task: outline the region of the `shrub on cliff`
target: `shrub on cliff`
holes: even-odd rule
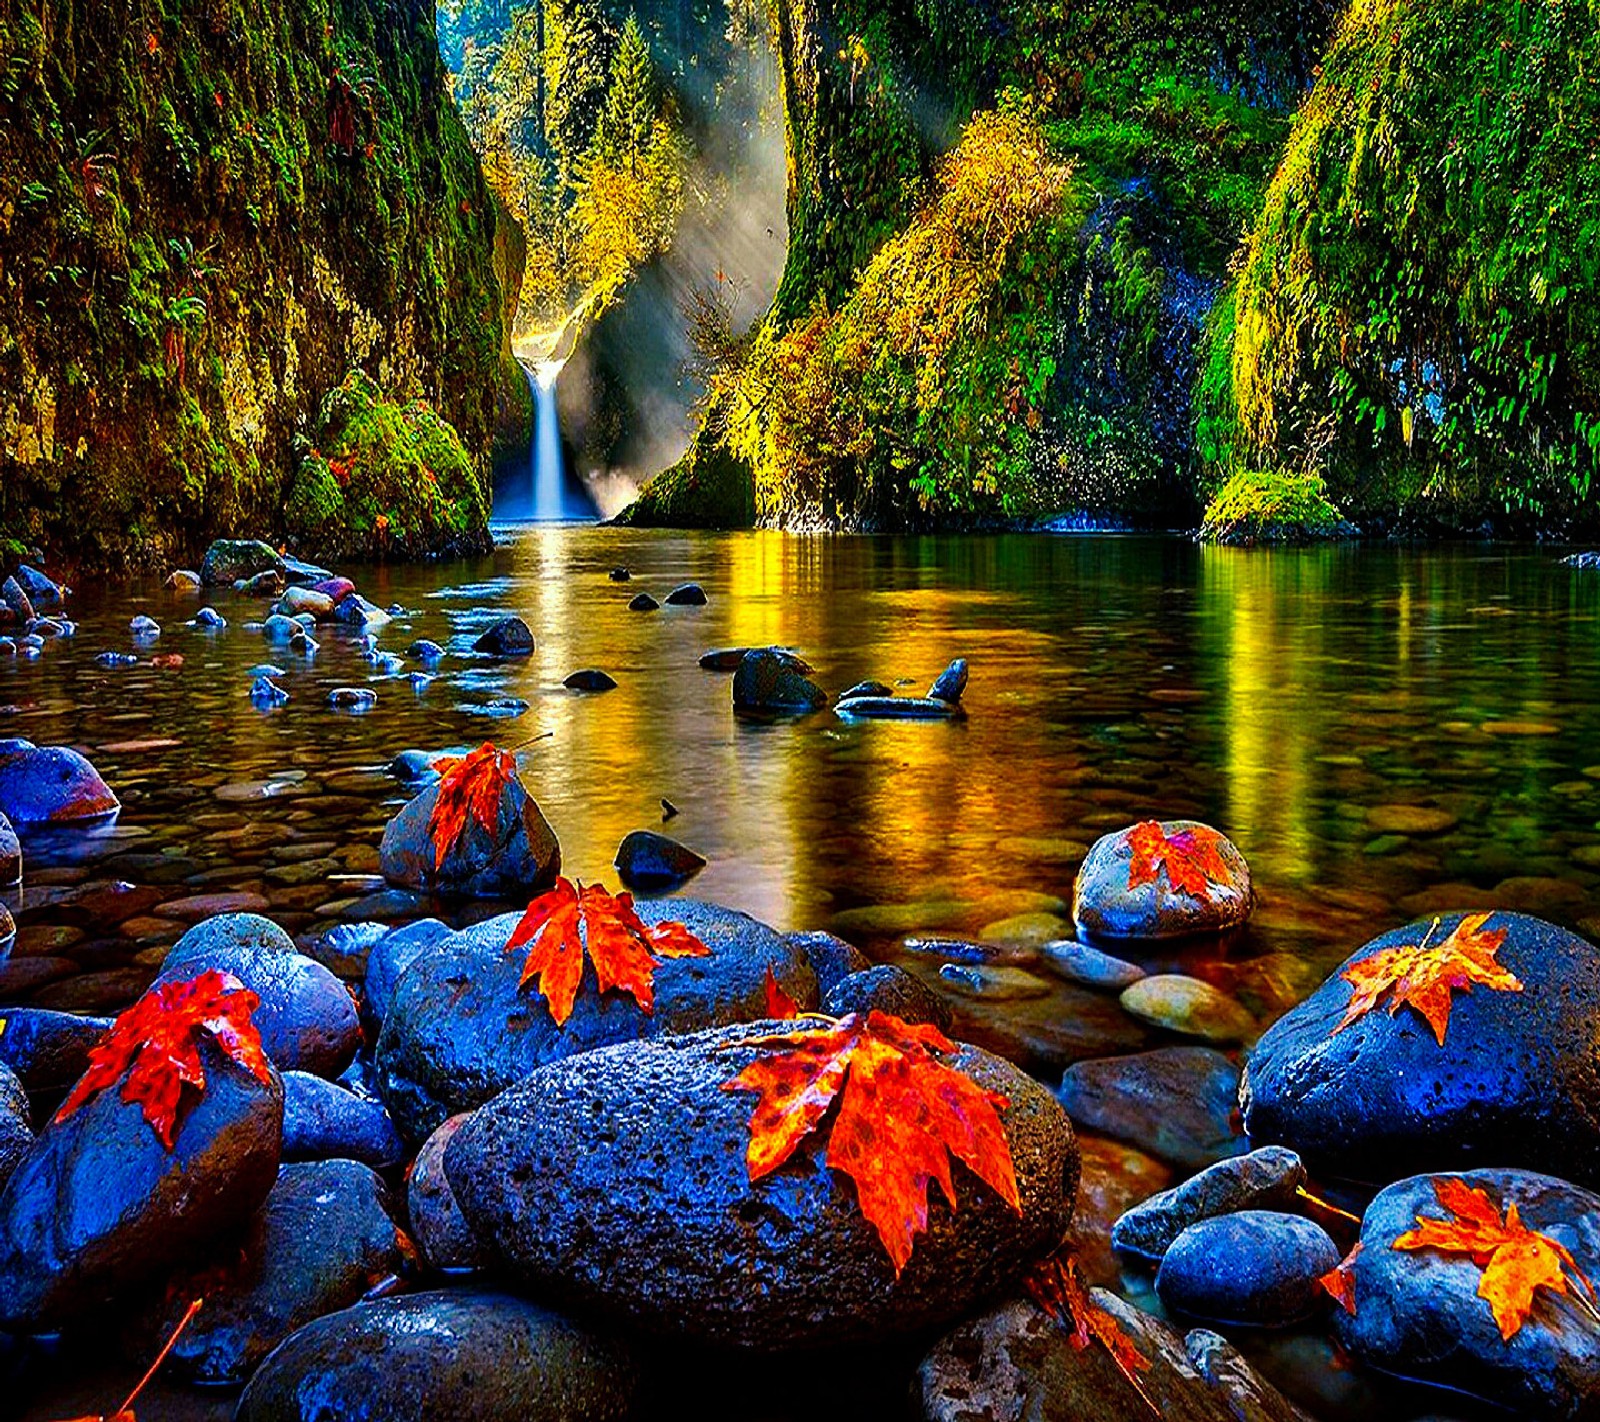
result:
[[[1201,541],[1240,545],[1302,543],[1355,536],[1356,531],[1329,499],[1320,475],[1274,468],[1270,470],[1240,470],[1230,477],[1208,506],[1200,533]]]

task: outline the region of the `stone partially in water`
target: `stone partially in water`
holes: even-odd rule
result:
[[[112,1025],[112,1018],[86,1016],[31,1007],[17,1007],[0,1010],[0,1063],[15,1073],[28,1093],[37,1095],[67,1090],[87,1068],[89,1051]]]
[[[250,579],[264,572],[273,572],[281,578],[286,575],[286,566],[283,559],[267,543],[257,540],[234,540],[224,539],[213,542],[204,556],[199,573],[201,583],[206,586],[230,586],[242,579]]]
[[[1064,1106],[1077,1125],[1126,1141],[1180,1166],[1199,1168],[1245,1151],[1248,1145],[1235,1127],[1240,1070],[1217,1050],[1198,1047],[1168,1047],[1131,1055],[1081,1061],[1066,1068],[1058,1094]]]
[[[1065,980],[1088,986],[1116,990],[1127,988],[1146,976],[1143,968],[1078,941],[1058,939],[1041,945],[1040,952],[1043,964]]]
[[[1161,974],[1142,978],[1124,990],[1119,999],[1122,1008],[1138,1019],[1174,1032],[1222,1044],[1236,1044],[1252,1039],[1256,1034],[1256,1024],[1248,1011],[1236,1000],[1202,980],[1179,974]]]
[[[339,687],[330,691],[328,695],[328,703],[335,708],[359,713],[369,711],[376,706],[378,699],[377,692],[369,688]]]
[[[952,1211],[936,1188],[931,1193],[928,1221],[899,1280],[876,1231],[861,1213],[852,1183],[828,1165],[816,1143],[802,1145],[783,1170],[752,1184],[744,1163],[753,1098],[723,1087],[755,1058],[744,1027],[591,1050],[536,1072],[477,1111],[445,1149],[446,1175],[472,1228],[519,1277],[627,1326],[708,1343],[766,1351],[890,1337],[947,1322],[1016,1283],[1029,1262],[1059,1239],[1069,1222],[1078,1174],[1072,1128],[1048,1092],[1003,1060],[965,1046],[951,1064],[1010,1101],[1002,1116],[1023,1206],[1020,1217],[992,1190],[956,1166],[959,1207]],[[602,1148],[574,1152],[572,1142],[594,1131],[596,1121],[605,1123]]]
[[[1281,1147],[1270,1146],[1211,1165],[1182,1184],[1139,1203],[1118,1218],[1111,1230],[1111,1244],[1120,1252],[1157,1264],[1180,1233],[1199,1221],[1243,1210],[1291,1211],[1295,1207],[1307,1177],[1297,1154]]]
[[[353,1305],[378,1282],[399,1274],[404,1263],[385,1185],[371,1169],[347,1159],[284,1165],[266,1199],[238,1236],[221,1241],[213,1259],[169,1277],[160,1299],[138,1312],[126,1340],[131,1357],[141,1360],[154,1356],[179,1322],[190,1300],[203,1296],[205,1303],[169,1353],[168,1369],[202,1386],[241,1386],[281,1340],[317,1318]]]
[[[441,787],[437,783],[422,790],[387,824],[380,848],[381,871],[391,884],[454,898],[499,898],[523,902],[553,885],[560,872],[560,846],[537,804],[515,776],[501,790],[493,827],[487,828],[472,814],[440,862],[429,826]]]
[[[535,640],[525,621],[518,616],[505,616],[493,623],[473,644],[475,651],[499,657],[518,657],[530,655],[535,649]]]
[[[706,594],[699,584],[690,582],[675,587],[667,596],[665,600],[669,606],[705,606],[707,602]]]
[[[826,931],[810,931],[787,935],[790,941],[801,953],[817,978],[819,994],[827,995],[847,976],[864,971],[873,965],[851,942]]]
[[[1600,1185],[1600,1068],[1591,1045],[1600,1031],[1600,955],[1592,945],[1551,924],[1519,914],[1494,913],[1481,931],[1507,933],[1494,961],[1520,981],[1521,991],[1496,990],[1484,984],[1453,992],[1444,1044],[1414,1007],[1391,1013],[1387,1000],[1339,1031],[1354,990],[1340,971],[1266,1031],[1249,1058],[1243,1095],[1246,1127],[1255,1143],[1283,1143],[1299,1152],[1313,1172],[1383,1183],[1401,1173],[1464,1168],[1510,1159],[1588,1185]],[[1445,940],[1464,916],[1450,914],[1380,936],[1353,955],[1346,967],[1393,948]]]
[[[452,929],[436,919],[423,919],[393,930],[370,949],[363,986],[363,1008],[372,1021],[380,1024],[387,1013],[399,977],[413,960],[450,936]]]
[[[1327,1296],[1318,1281],[1339,1263],[1340,1251],[1321,1226],[1302,1216],[1263,1210],[1245,1210],[1201,1220],[1182,1231],[1165,1253],[1156,1278],[1156,1291],[1167,1311],[1223,1326],[1284,1327],[1307,1317],[1327,1304]]]
[[[359,1162],[373,1169],[390,1169],[405,1159],[405,1149],[381,1103],[359,1097],[336,1083],[305,1072],[287,1070],[284,1074],[284,1127],[283,1160],[289,1162],[343,1159]]]
[[[123,1101],[120,1089],[104,1089],[68,1118],[49,1123],[0,1194],[0,1324],[24,1332],[43,1332],[81,1320],[123,1292],[171,1269],[175,1258],[206,1244],[262,1203],[277,1176],[282,1126],[282,1087],[275,1075],[269,1088],[202,1036],[199,1049],[207,1086],[180,1114],[172,1150],[167,1150],[136,1102]]]
[[[837,714],[845,719],[880,720],[949,720],[962,718],[964,714],[959,704],[935,698],[862,696],[840,701],[835,708]]]
[[[1510,1340],[1503,1339],[1488,1302],[1478,1292],[1485,1274],[1472,1257],[1429,1250],[1395,1250],[1395,1240],[1416,1227],[1418,1218],[1449,1218],[1438,1202],[1433,1176],[1421,1175],[1390,1185],[1371,1202],[1362,1221],[1360,1253],[1349,1263],[1355,1313],[1334,1309],[1335,1335],[1350,1355],[1368,1366],[1489,1400],[1519,1417],[1576,1418],[1593,1416],[1600,1407],[1600,1335],[1579,1309],[1557,1301],[1546,1289],[1536,1294],[1533,1314]],[[1514,1202],[1525,1226],[1560,1243],[1586,1278],[1600,1277],[1600,1197],[1558,1179],[1521,1170],[1481,1169],[1460,1177],[1470,1187],[1484,1192],[1501,1218]]]
[[[557,1028],[541,993],[521,983],[527,949],[509,954],[504,950],[519,915],[503,915],[448,937],[419,955],[401,975],[374,1054],[379,1084],[395,1122],[407,1140],[421,1141],[446,1117],[475,1108],[542,1065],[598,1047],[639,1038],[682,1034],[765,1017],[767,971],[803,1010],[814,1010],[818,999],[813,973],[796,943],[741,912],[686,899],[639,903],[635,909],[646,924],[681,921],[712,950],[709,957],[664,959],[654,971],[654,1011],[647,1015],[627,993],[598,993],[592,966],[587,964],[571,1017]]]
[[[564,679],[563,685],[570,690],[592,693],[598,693],[616,689],[618,683],[606,672],[596,669],[584,669],[573,673]]]
[[[737,714],[760,716],[809,713],[826,705],[827,698],[822,689],[788,664],[779,654],[768,649],[748,652],[736,670],[732,685],[733,706]]]
[[[969,674],[968,664],[965,659],[959,658],[954,660],[929,688],[927,696],[932,699],[942,700],[953,704],[961,701],[968,682]]]
[[[120,810],[120,802],[88,760],[77,752],[65,747],[38,747],[24,739],[0,740],[0,811],[17,827],[84,822],[107,818]]]
[[[660,603],[648,593],[640,592],[627,604],[630,610],[638,612],[647,612],[659,609]]]
[[[470,1117],[470,1112],[450,1117],[430,1135],[417,1154],[408,1178],[408,1209],[413,1237],[427,1261],[434,1269],[467,1272],[486,1267],[488,1260],[458,1205],[444,1170],[444,1153],[453,1136]]]
[[[651,831],[638,830],[630,833],[622,840],[614,857],[614,865],[622,882],[629,887],[649,892],[670,890],[679,887],[705,867],[707,861],[694,850],[667,836]]]
[[[1081,933],[1108,939],[1158,940],[1225,931],[1244,922],[1252,908],[1253,893],[1248,865],[1234,844],[1218,834],[1216,851],[1227,873],[1219,882],[1207,878],[1200,894],[1174,889],[1166,866],[1158,863],[1155,878],[1133,885],[1131,836],[1137,826],[1131,826],[1096,840],[1079,871],[1074,891],[1073,916]],[[1215,835],[1211,828],[1193,820],[1171,820],[1160,825],[1169,841],[1187,834]]]
[[[36,615],[35,610],[26,592],[14,576],[7,576],[0,584],[0,606],[5,610],[6,620],[25,625],[33,621]]]
[[[624,1347],[526,1301],[502,1294],[459,1290],[420,1293],[363,1304],[319,1319],[288,1338],[266,1360],[240,1398],[235,1422],[459,1422],[619,1422],[631,1412],[636,1385],[634,1365]]]
[[[885,1012],[909,1023],[928,1023],[947,1033],[952,1030],[954,1017],[951,1007],[940,995],[904,969],[890,964],[881,964],[848,975],[835,984],[823,998],[822,1011],[831,1017],[843,1017],[853,1013],[866,1014],[874,1010]]]
[[[965,997],[996,1002],[1020,1001],[1047,996],[1053,991],[1051,984],[1022,968],[1011,966],[952,962],[941,965],[939,972],[940,981],[951,990]]]

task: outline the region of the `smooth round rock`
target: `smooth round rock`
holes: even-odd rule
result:
[[[828,703],[826,693],[778,654],[768,649],[748,652],[741,660],[732,682],[732,699],[736,713],[755,716],[801,714],[820,709]]]
[[[660,603],[648,593],[640,592],[628,604],[629,609],[638,612],[647,612],[659,609]]]
[[[788,935],[790,941],[802,954],[816,976],[820,994],[827,995],[848,975],[864,971],[874,965],[859,949],[846,940],[826,931],[809,931]]]
[[[841,700],[835,707],[836,712],[842,719],[873,720],[902,720],[927,721],[960,719],[965,715],[958,703],[936,698],[858,696]]]
[[[664,599],[667,604],[673,606],[703,606],[707,604],[707,597],[703,589],[699,584],[691,582],[676,586]]]
[[[1116,1220],[1111,1232],[1111,1244],[1118,1252],[1158,1264],[1180,1232],[1199,1221],[1243,1210],[1293,1211],[1307,1179],[1300,1157],[1283,1147],[1270,1146],[1211,1165],[1174,1188],[1159,1193],[1131,1207]]]
[[[1256,1022],[1242,1004],[1204,981],[1181,974],[1160,974],[1142,978],[1123,991],[1119,999],[1124,1010],[1139,1020],[1179,1033],[1222,1044],[1235,1044],[1254,1038]]]
[[[622,882],[630,888],[648,892],[663,892],[679,887],[706,866],[706,858],[672,838],[652,831],[636,830],[626,835],[619,845],[613,862]]]
[[[323,1317],[285,1340],[265,1361],[240,1399],[234,1422],[466,1422],[611,1422],[629,1415],[636,1387],[634,1366],[625,1348],[529,1302],[506,1295],[464,1290],[428,1292],[378,1300]]]
[[[1483,984],[1452,993],[1447,1032],[1441,1046],[1428,1022],[1411,1005],[1391,1014],[1387,1000],[1339,1031],[1354,990],[1340,970],[1263,1034],[1248,1061],[1242,1093],[1245,1126],[1254,1144],[1279,1143],[1298,1151],[1313,1173],[1382,1182],[1401,1174],[1514,1162],[1589,1186],[1600,1186],[1600,1062],[1592,1045],[1600,1035],[1600,951],[1568,931],[1525,915],[1495,912],[1482,929],[1507,932],[1494,960],[1522,983],[1521,991],[1497,991]],[[1464,917],[1453,913],[1395,930],[1372,941],[1346,961],[1346,968],[1394,947],[1442,941]]]
[[[936,1186],[930,1193],[928,1222],[899,1280],[875,1230],[861,1214],[852,1184],[827,1163],[816,1141],[803,1144],[783,1169],[752,1185],[744,1161],[753,1096],[723,1087],[757,1056],[745,1027],[588,1051],[538,1071],[475,1112],[445,1149],[445,1169],[463,1213],[479,1237],[528,1284],[575,1300],[626,1327],[765,1352],[887,1337],[948,1322],[1016,1283],[1032,1258],[1058,1240],[1070,1220],[1079,1169],[1071,1125],[1045,1090],[1000,1058],[964,1046],[951,1064],[1010,1102],[1002,1116],[1022,1202],[1021,1216],[989,1188],[955,1165],[958,1208],[952,1212]],[[574,1151],[572,1143],[594,1132],[604,1122],[598,1149]]]
[[[15,827],[102,820],[120,811],[120,802],[89,761],[79,753],[66,747],[38,747],[23,739],[0,740],[0,810]]]
[[[9,888],[19,883],[23,875],[23,855],[20,841],[10,820],[0,812],[0,888]]]
[[[1184,1229],[1167,1249],[1156,1277],[1156,1291],[1167,1311],[1222,1326],[1285,1327],[1310,1315],[1326,1304],[1328,1296],[1317,1281],[1339,1263],[1341,1253],[1323,1228],[1304,1216],[1261,1210],[1245,1210],[1202,1220]]]
[[[882,964],[850,974],[835,984],[823,998],[822,1011],[829,1016],[842,1017],[855,1013],[866,1014],[873,1010],[885,1012],[906,1022],[932,1024],[948,1034],[954,1023],[954,1014],[948,1002],[919,979],[896,965]]]
[[[1131,986],[1146,976],[1145,970],[1137,965],[1106,953],[1090,945],[1074,940],[1056,940],[1042,945],[1039,951],[1043,965],[1065,980],[1087,986],[1120,991]]]
[[[1225,931],[1245,922],[1252,908],[1253,896],[1250,872],[1244,857],[1226,837],[1219,837],[1217,852],[1228,873],[1221,882],[1207,881],[1200,895],[1173,888],[1165,864],[1159,864],[1155,878],[1131,887],[1132,849],[1128,839],[1135,825],[1097,839],[1079,869],[1074,891],[1072,915],[1081,933],[1104,939],[1161,940]],[[1210,831],[1210,827],[1191,820],[1162,821],[1162,830],[1169,840],[1187,832]]]
[[[288,1162],[340,1159],[356,1161],[374,1169],[388,1169],[403,1162],[406,1150],[381,1103],[360,1097],[331,1081],[302,1071],[283,1072],[285,1094],[283,1159]]]
[[[452,930],[437,919],[422,919],[393,930],[371,948],[368,954],[367,967],[363,985],[362,1006],[369,1019],[380,1024],[386,1015],[399,977],[414,959],[451,935]]]
[[[1539,1289],[1531,1316],[1509,1340],[1503,1339],[1488,1302],[1477,1294],[1484,1271],[1471,1257],[1430,1250],[1395,1250],[1397,1237],[1414,1229],[1418,1218],[1445,1219],[1449,1214],[1439,1204],[1431,1175],[1397,1181],[1374,1198],[1362,1220],[1360,1253],[1347,1262],[1355,1312],[1333,1309],[1336,1338],[1361,1364],[1480,1397],[1525,1418],[1588,1418],[1600,1411],[1600,1337],[1590,1319]],[[1564,1246],[1587,1279],[1600,1278],[1600,1197],[1551,1176],[1499,1168],[1468,1171],[1460,1177],[1470,1187],[1485,1192],[1500,1217],[1514,1201],[1524,1225]]]
[[[932,684],[926,695],[931,699],[941,700],[954,704],[960,702],[968,683],[969,669],[967,661],[957,657]]]
[[[89,1051],[112,1025],[113,1018],[92,1017],[31,1007],[0,1008],[0,1063],[13,1071],[29,1094],[41,1095],[68,1090],[87,1068]]]
[[[563,685],[570,690],[591,693],[598,693],[616,689],[618,683],[610,675],[600,669],[584,669],[571,674],[564,679]]]
[[[506,616],[493,623],[473,644],[476,651],[499,657],[518,657],[530,655],[535,649],[535,638],[524,620],[516,616]]]
[[[407,1203],[413,1236],[427,1262],[437,1270],[468,1272],[486,1267],[490,1261],[459,1208],[444,1169],[444,1152],[453,1136],[470,1117],[468,1112],[447,1119],[429,1136],[417,1154],[409,1175]]]
[[[472,814],[442,861],[436,862],[436,849],[429,826],[440,790],[439,782],[424,788],[389,821],[380,844],[380,871],[391,884],[452,898],[488,898],[524,902],[555,884],[561,864],[559,843],[539,807],[517,778],[502,787],[493,828],[487,828]]]

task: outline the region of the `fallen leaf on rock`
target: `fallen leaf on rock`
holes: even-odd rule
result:
[[[435,870],[442,864],[465,830],[470,816],[492,835],[498,822],[500,800],[503,789],[517,778],[516,760],[511,753],[499,751],[492,743],[485,743],[463,758],[442,758],[432,764],[441,774],[437,797],[429,820],[429,831],[435,847]]]
[[[798,1006],[777,981],[770,966],[766,970],[764,983],[766,1003],[765,1016],[770,1019],[793,1019],[799,1016]]]
[[[1144,1389],[1139,1376],[1152,1366],[1110,1313],[1096,1304],[1081,1278],[1075,1258],[1063,1249],[1036,1263],[1024,1279],[1024,1287],[1035,1303],[1068,1331],[1073,1348],[1081,1351],[1097,1341],[1108,1352],[1118,1369],[1150,1409],[1160,1417],[1160,1411]]]
[[[199,1052],[200,1034],[208,1034],[222,1051],[268,1086],[272,1083],[271,1069],[251,1017],[260,1000],[231,974],[209,969],[191,980],[162,984],[118,1017],[99,1043],[90,1050],[88,1067],[56,1114],[56,1120],[65,1120],[99,1092],[123,1079],[122,1100],[139,1103],[144,1115],[168,1150],[172,1149],[184,1085],[203,1093],[207,1082]]]
[[[1130,890],[1158,880],[1160,870],[1164,866],[1171,889],[1202,900],[1210,899],[1210,885],[1227,883],[1230,873],[1218,850],[1224,836],[1206,826],[1195,826],[1168,837],[1159,821],[1147,821],[1137,825],[1128,833],[1128,843],[1132,852],[1128,884]]]
[[[1495,991],[1521,992],[1524,984],[1494,958],[1507,936],[1506,930],[1481,931],[1493,912],[1466,915],[1448,937],[1429,947],[1429,943],[1440,922],[1437,917],[1420,943],[1390,947],[1350,965],[1341,974],[1353,987],[1346,1013],[1332,1034],[1336,1035],[1370,1012],[1387,994],[1389,1015],[1396,1016],[1403,1005],[1410,1005],[1429,1023],[1441,1047],[1446,1039],[1454,991],[1469,992],[1477,984]]]
[[[876,1009],[865,1017],[852,1013],[832,1027],[759,1038],[743,1045],[786,1049],[759,1057],[722,1088],[761,1093],[750,1119],[747,1170],[752,1183],[780,1168],[838,1100],[828,1139],[827,1165],[852,1177],[862,1213],[875,1228],[899,1276],[911,1256],[915,1235],[927,1227],[929,1183],[937,1180],[952,1210],[957,1204],[949,1157],[954,1155],[1020,1213],[1021,1206],[1009,1146],[998,1113],[1010,1104],[941,1060],[958,1048],[932,1025],[906,1023]]]
[[[1449,1213],[1445,1220],[1417,1215],[1416,1228],[1396,1238],[1393,1248],[1404,1251],[1434,1249],[1443,1253],[1468,1256],[1483,1271],[1476,1294],[1488,1302],[1504,1341],[1513,1337],[1531,1315],[1536,1289],[1573,1298],[1595,1321],[1594,1289],[1567,1249],[1555,1239],[1524,1226],[1515,1201],[1509,1203],[1504,1219],[1489,1194],[1456,1177],[1435,1177],[1432,1182],[1439,1204]]]
[[[578,886],[561,877],[555,887],[532,901],[507,942],[507,953],[532,943],[521,980],[523,985],[536,979],[558,1027],[570,1018],[581,982],[585,948],[600,992],[618,989],[630,994],[645,1013],[653,1012],[653,974],[659,958],[709,956],[710,950],[681,923],[669,922],[647,928],[637,916],[629,892],[614,896],[598,884]]]
[[[1319,1277],[1318,1283],[1351,1317],[1355,1314],[1353,1265],[1364,1247],[1358,1241],[1349,1254],[1329,1272]]]

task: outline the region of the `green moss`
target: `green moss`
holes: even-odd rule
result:
[[[1200,535],[1203,541],[1229,544],[1298,543],[1352,536],[1356,532],[1327,496],[1326,487],[1319,475],[1279,469],[1238,471],[1230,477],[1207,507]]]
[[[724,447],[710,442],[696,442],[678,464],[653,477],[640,492],[640,496],[613,520],[623,526],[728,529],[750,528],[757,517],[750,469]]]

